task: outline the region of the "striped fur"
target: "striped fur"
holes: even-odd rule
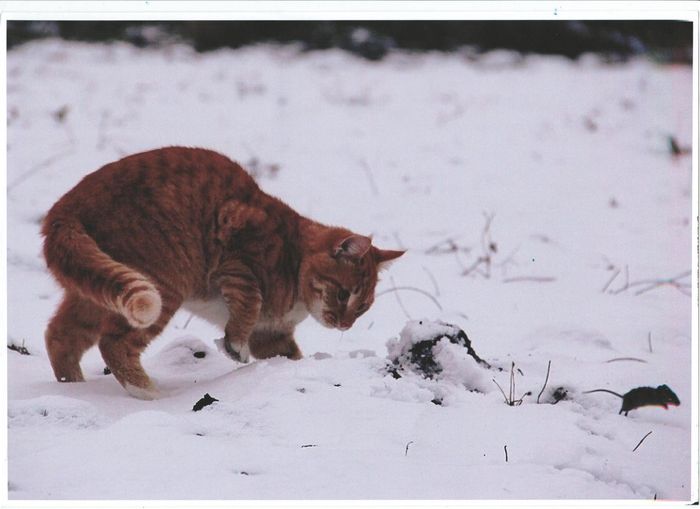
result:
[[[66,221],[54,220],[50,222],[45,221],[42,232],[45,236],[44,253],[48,268],[62,285],[75,291],[99,305],[124,316],[130,325],[136,328],[146,328],[155,323],[161,312],[161,298],[157,289],[147,277],[123,264],[116,262],[99,248],[95,242],[85,231],[81,224],[70,220]]]
[[[206,318],[213,319],[223,328],[225,352],[243,363],[251,355],[260,359],[280,355],[298,360],[302,355],[292,333],[307,311],[325,326],[346,330],[372,304],[378,271],[384,263],[401,255],[402,251],[383,251],[371,245],[371,239],[342,228],[322,225],[302,216],[277,199],[264,193],[239,165],[218,153],[202,149],[170,147],[129,156],[92,172],[53,205],[43,222],[44,254],[48,268],[65,291],[64,298],[47,327],[45,339],[54,374],[59,381],[83,381],[79,362],[84,352],[96,343],[111,372],[130,394],[145,399],[158,398],[159,391],[140,364],[140,354],[165,327],[175,312],[183,305]]]

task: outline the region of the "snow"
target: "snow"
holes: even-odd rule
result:
[[[294,46],[262,46],[197,54],[179,45],[148,51],[121,44],[95,45],[47,40],[19,46],[8,53],[8,344],[27,347],[30,356],[8,350],[8,499],[653,499],[691,500],[697,494],[691,471],[691,305],[690,291],[692,190],[690,157],[671,157],[666,138],[672,135],[683,145],[691,144],[692,74],[689,67],[659,65],[643,59],[607,66],[591,55],[575,63],[561,58],[494,52],[477,59],[461,53],[392,54],[381,62],[363,61],[337,50],[301,54]],[[239,365],[217,350],[214,340],[223,334],[207,322],[181,310],[144,355],[144,364],[163,394],[153,402],[133,399],[105,369],[95,348],[82,360],[86,383],[56,383],[43,344],[43,331],[61,296],[40,255],[39,222],[52,203],[89,172],[126,154],[176,144],[209,147],[256,168],[261,187],[309,217],[372,235],[376,246],[409,251],[382,275],[375,304],[348,332],[331,331],[308,319],[296,329],[304,360],[272,359]],[[421,335],[408,321],[445,321],[466,331],[477,354],[495,367],[492,371],[476,364],[460,346],[441,339],[434,352],[444,371],[429,381],[413,371],[396,380],[387,371],[389,349]],[[645,407],[619,416],[620,399],[607,393],[581,394],[600,387],[618,392],[666,383],[680,396],[678,408]],[[519,406],[507,406],[494,380],[508,393],[511,364],[515,363],[515,397],[531,392]],[[640,281],[679,276],[679,287],[642,285]],[[206,392],[219,400],[195,413],[191,408]],[[568,398],[553,405],[547,398],[556,387],[567,388]],[[535,401],[544,383],[549,360],[552,368],[540,405]]]

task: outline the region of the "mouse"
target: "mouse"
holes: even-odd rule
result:
[[[613,391],[605,389],[597,389],[589,391],[585,391],[584,394],[599,392],[606,392],[617,396],[623,400],[621,409],[618,415],[624,412],[625,417],[632,410],[645,406],[663,406],[666,410],[669,405],[677,406],[680,405],[680,401],[676,394],[666,384],[655,387],[639,387],[632,389],[623,395],[621,395]]]

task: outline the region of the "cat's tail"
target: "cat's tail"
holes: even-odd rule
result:
[[[44,246],[44,254],[49,270],[64,287],[77,290],[80,294],[101,306],[123,315],[131,326],[138,328],[146,328],[155,323],[161,313],[162,303],[159,291],[147,277],[135,270],[114,260],[99,248],[96,242],[88,234],[80,222],[72,219],[58,220],[46,218],[41,231],[45,237]]]

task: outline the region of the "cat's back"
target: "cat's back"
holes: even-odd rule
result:
[[[205,274],[213,252],[213,233],[217,211],[224,202],[233,198],[247,202],[262,193],[251,177],[237,164],[226,157],[211,150],[180,147],[169,147],[132,155],[106,165],[88,175],[54,204],[43,221],[42,233],[46,237],[45,250],[51,251],[49,238],[61,231],[62,225],[71,225],[74,231],[84,232],[98,248],[112,259],[139,271],[157,281],[167,280],[188,291],[203,291]]]
[[[173,210],[202,211],[204,203],[211,205],[230,197],[247,199],[259,190],[251,176],[236,163],[224,155],[208,149],[183,147],[166,147],[132,155],[105,165],[85,177],[59,200],[51,211],[71,211],[83,216],[97,213],[101,215],[119,211],[120,207],[128,207],[135,215],[140,207],[145,208],[142,212],[147,213],[156,208],[169,208]]]

